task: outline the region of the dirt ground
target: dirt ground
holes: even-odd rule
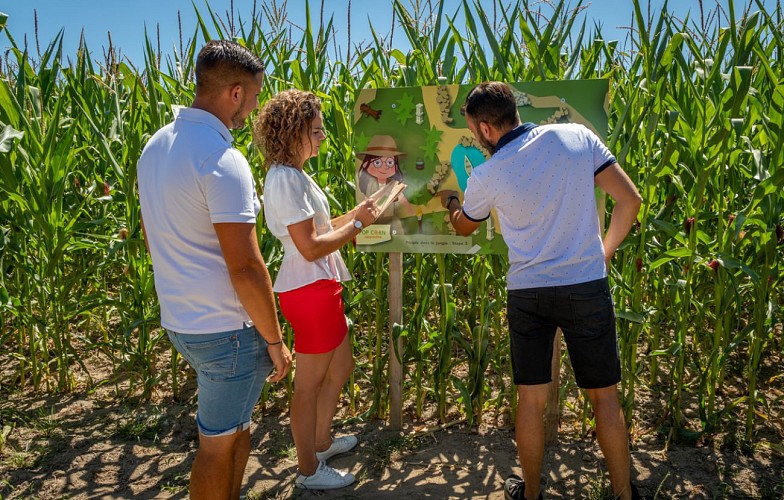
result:
[[[39,499],[130,499],[187,498],[188,473],[196,450],[195,397],[192,380],[186,382],[179,403],[162,391],[149,402],[118,398],[113,383],[63,395],[40,396],[28,392],[0,394],[0,429],[4,434],[4,445],[0,445],[0,499],[32,498]],[[297,466],[289,429],[283,391],[277,391],[257,410],[251,430],[252,450],[246,473],[245,498],[352,499],[419,498],[448,499],[503,499],[503,480],[509,473],[518,473],[513,427],[507,415],[488,415],[481,425],[469,427],[458,420],[451,425],[438,426],[432,417],[414,423],[408,414],[402,432],[391,432],[383,421],[343,425],[336,429],[337,434],[356,433],[360,442],[357,451],[332,459],[331,466],[349,470],[359,478],[353,486],[334,492],[300,491],[292,487]],[[753,450],[743,450],[728,438],[689,444],[669,444],[654,426],[662,409],[651,396],[641,398],[637,429],[632,445],[633,479],[647,498],[784,498],[784,450],[780,425],[766,426]],[[596,441],[567,422],[576,420],[566,411],[558,443],[547,450],[544,464],[545,498],[607,498],[608,483]]]

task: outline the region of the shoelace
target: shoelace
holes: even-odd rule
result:
[[[343,477],[337,470],[333,468],[328,466],[325,462],[321,462],[322,466],[322,470],[327,474],[335,478],[342,479]]]

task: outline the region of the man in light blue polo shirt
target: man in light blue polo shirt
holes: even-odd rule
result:
[[[237,43],[221,40],[208,42],[199,53],[195,66],[196,92],[192,106],[181,110],[175,120],[155,133],[145,147],[138,163],[138,185],[145,237],[153,263],[156,290],[161,308],[161,322],[176,349],[197,373],[199,448],[191,469],[190,496],[194,499],[211,498],[238,499],[250,448],[250,419],[268,374],[275,369],[270,381],[281,380],[288,372],[293,359],[282,339],[270,278],[258,246],[255,223],[260,207],[250,167],[241,153],[232,147],[231,129],[244,126],[246,118],[257,107],[264,69],[258,57]]]
[[[544,449],[543,415],[550,386],[553,339],[558,327],[563,331],[578,386],[585,389],[595,411],[597,439],[605,457],[614,495],[624,500],[639,496],[630,481],[630,461],[626,429],[616,387],[621,378],[613,305],[607,280],[607,265],[634,222],[642,202],[638,191],[599,138],[583,125],[571,124],[540,126],[521,123],[513,93],[506,83],[482,83],[469,92],[463,109],[469,129],[482,145],[494,153],[490,159],[474,169],[468,181],[462,207],[455,191],[442,192],[442,201],[458,234],[469,235],[495,210],[509,251],[508,292],[508,316],[514,381],[518,388],[516,439],[524,479],[511,475],[504,486],[506,500],[541,498],[540,476]],[[608,231],[602,239],[595,207],[594,186],[600,186],[615,202]]]

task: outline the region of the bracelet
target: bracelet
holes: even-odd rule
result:
[[[458,203],[460,202],[458,197],[453,195],[450,195],[447,200],[446,208],[449,209],[451,202],[453,199],[458,201]]]
[[[267,342],[268,346],[272,346],[280,344],[284,341],[283,340],[282,337],[280,341],[269,343],[271,342]]]

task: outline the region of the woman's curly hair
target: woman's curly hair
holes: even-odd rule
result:
[[[304,133],[308,133],[313,121],[321,111],[321,101],[313,93],[299,90],[293,89],[280,92],[264,104],[253,126],[254,143],[259,147],[264,157],[264,167],[268,169],[271,164],[282,164],[294,166],[300,161],[303,152],[301,139]]]

